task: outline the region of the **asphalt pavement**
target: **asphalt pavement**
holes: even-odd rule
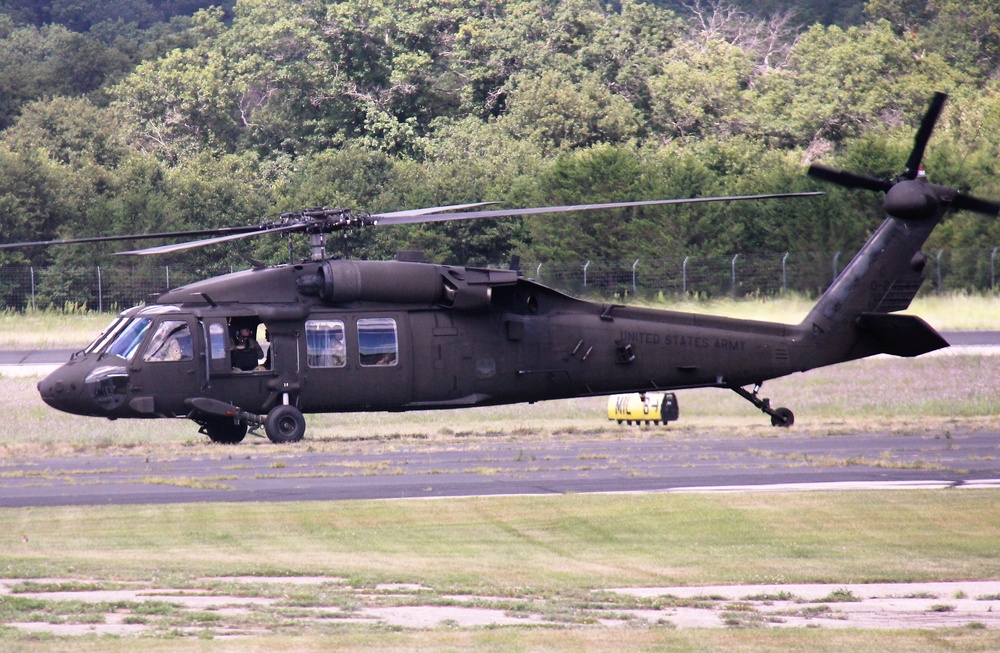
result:
[[[978,431],[916,434],[862,433],[823,436],[784,434],[780,437],[721,437],[673,436],[667,428],[662,434],[617,440],[520,441],[515,437],[435,444],[396,445],[390,448],[359,445],[350,453],[312,452],[303,447],[276,447],[266,442],[218,447],[218,454],[183,456],[175,450],[158,455],[119,452],[0,460],[0,507],[258,501],[263,502],[378,499],[611,492],[704,491],[793,488],[994,486],[1000,482],[1000,432]]]

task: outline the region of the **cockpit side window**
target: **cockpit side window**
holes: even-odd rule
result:
[[[193,343],[189,326],[186,321],[178,320],[166,320],[160,323],[151,339],[143,360],[153,362],[193,360]]]
[[[209,326],[209,333],[210,355],[213,360],[218,360],[226,358],[227,354],[226,341],[226,329],[221,323],[211,323]]]
[[[345,367],[347,356],[344,333],[344,322],[340,320],[308,320],[306,324],[307,364],[312,368],[333,367]]]
[[[393,366],[397,364],[398,343],[395,319],[389,318],[365,318],[357,320],[360,362],[362,366]]]

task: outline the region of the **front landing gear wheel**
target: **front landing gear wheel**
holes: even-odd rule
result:
[[[791,427],[794,423],[794,413],[789,409],[784,407],[780,407],[775,410],[771,417],[771,423],[773,427],[786,428]]]
[[[237,444],[243,441],[248,429],[247,425],[242,422],[237,422],[229,417],[206,419],[200,431],[200,432],[208,436],[213,442],[221,444]]]
[[[298,442],[303,438],[306,426],[305,418],[298,409],[290,405],[278,405],[267,414],[264,424],[267,437],[275,444]]]

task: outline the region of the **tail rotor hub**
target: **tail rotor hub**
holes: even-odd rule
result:
[[[941,202],[933,186],[927,182],[925,178],[920,177],[913,180],[904,180],[893,185],[886,193],[883,205],[885,211],[890,215],[903,220],[924,220],[932,218],[937,215]]]
[[[950,208],[971,211],[992,216],[1000,215],[1000,204],[960,193],[956,189],[928,183],[922,165],[924,153],[936,122],[942,111],[947,95],[938,92],[933,98],[914,139],[914,145],[903,173],[898,180],[886,180],[818,165],[810,166],[809,176],[850,188],[885,192],[884,209],[889,215],[902,220],[915,221],[929,220],[942,215],[943,209]]]

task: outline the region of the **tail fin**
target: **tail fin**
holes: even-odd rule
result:
[[[803,339],[815,346],[806,348],[800,370],[881,353],[914,356],[947,346],[947,342],[921,319],[889,314],[907,308],[924,280],[922,272],[927,259],[920,249],[949,208],[959,208],[994,215],[1000,214],[1000,204],[963,195],[955,189],[930,183],[924,174],[921,161],[926,145],[946,98],[943,94],[936,94],[922,122],[904,173],[894,180],[882,180],[819,166],[812,166],[809,171],[812,176],[848,187],[886,192],[883,207],[889,216],[824,294],[800,326]]]
[[[802,361],[809,368],[881,353],[913,356],[946,346],[947,342],[922,320],[890,314],[907,308],[924,281],[922,271],[926,260],[920,249],[941,217],[913,223],[893,217],[888,218],[822,296],[800,326],[807,339],[815,345],[810,361]]]

